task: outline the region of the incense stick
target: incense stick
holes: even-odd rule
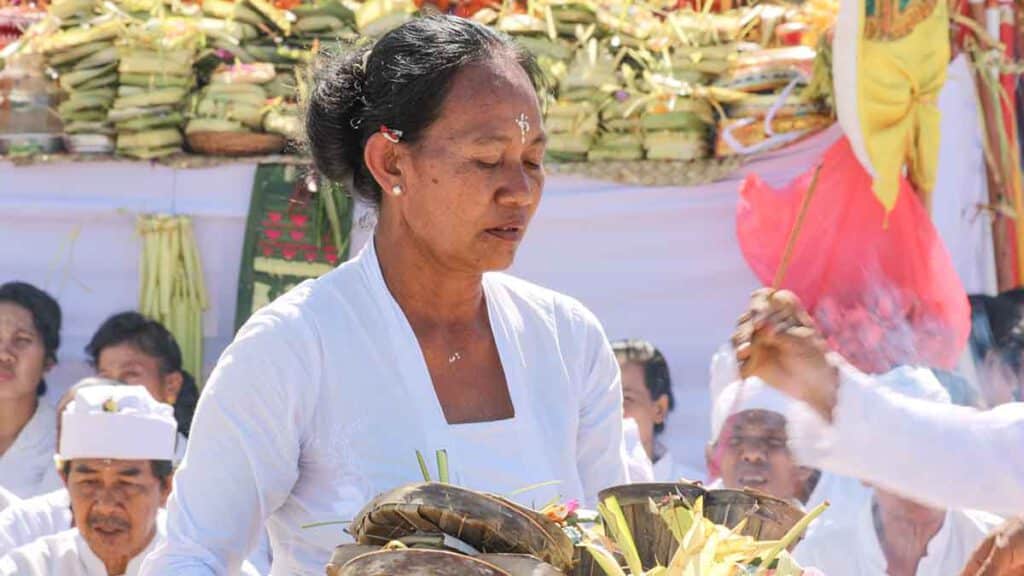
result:
[[[814,172],[810,183],[804,194],[797,218],[791,230],[781,259],[772,283],[772,294],[780,290],[785,277],[811,201],[817,188],[818,183],[823,164],[818,164]],[[734,414],[741,401],[746,383],[746,379],[741,376],[739,388],[726,415],[726,419],[720,432],[720,438],[716,440],[715,450],[712,461],[715,469],[720,469],[725,447],[728,443],[731,432],[728,426],[728,421]],[[756,362],[752,357],[750,361]]]
[[[820,174],[823,165],[819,163],[814,172],[809,186],[805,192],[797,219],[793,227],[790,232],[782,258],[778,267],[771,287],[774,293],[779,290],[785,278],[797,240],[800,234],[811,201],[817,188]]]

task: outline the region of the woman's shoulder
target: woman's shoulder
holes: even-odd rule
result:
[[[503,291],[518,306],[550,317],[558,325],[569,325],[575,328],[603,330],[597,317],[581,302],[575,298],[548,288],[543,287],[523,279],[504,273],[487,273],[484,280],[492,286]]]
[[[359,292],[357,287],[359,271],[354,262],[350,261],[317,278],[304,280],[252,314],[239,331],[239,337],[268,331],[290,333],[292,337],[307,338],[316,336],[318,319],[326,316],[325,311],[334,311],[330,316],[336,319],[336,313],[339,309],[338,303]]]

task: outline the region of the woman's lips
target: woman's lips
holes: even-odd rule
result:
[[[524,228],[520,226],[506,226],[487,229],[486,232],[491,235],[508,242],[518,242],[523,238]]]

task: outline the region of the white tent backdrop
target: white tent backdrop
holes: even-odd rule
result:
[[[515,274],[576,297],[592,309],[603,322],[609,338],[638,337],[651,340],[666,354],[672,372],[677,405],[666,430],[666,443],[680,461],[701,468],[708,427],[707,373],[709,356],[727,337],[750,292],[759,285],[742,258],[735,237],[735,214],[738,185],[744,174],[754,172],[779,187],[814,164],[822,151],[840,135],[832,129],[790,149],[755,160],[729,180],[698,187],[644,188],[566,176],[549,177],[542,203],[513,269]],[[133,308],[137,303],[139,241],[135,233],[136,214],[150,212],[192,214],[213,307],[203,316],[207,370],[232,337],[240,256],[255,166],[241,163],[212,169],[178,170],[141,163],[51,163],[22,167],[0,162],[0,282],[17,279],[40,285],[58,298],[65,314],[60,365],[51,376],[51,400],[77,378],[88,373],[83,348],[98,325],[112,313]],[[995,289],[989,221],[974,209],[986,197],[984,170],[970,78],[962,62],[954,65],[940,103],[948,111],[938,188],[935,219],[970,292]],[[357,246],[371,231],[359,228],[353,240]]]

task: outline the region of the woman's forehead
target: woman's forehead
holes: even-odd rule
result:
[[[34,331],[35,326],[31,312],[19,305],[11,302],[0,302],[0,328],[13,329],[30,329]]]
[[[764,410],[749,410],[739,413],[733,416],[733,424],[735,428],[742,429],[747,432],[762,432],[766,434],[773,432],[780,431],[784,433],[786,428],[786,420],[784,416],[778,413]]]
[[[513,61],[506,62],[502,59],[468,65],[454,76],[452,87],[447,96],[437,123],[448,127],[451,136],[460,139],[475,139],[499,138],[504,134],[520,134],[528,124],[532,124],[531,130],[538,131],[541,123],[539,100],[531,82],[523,69]]]

